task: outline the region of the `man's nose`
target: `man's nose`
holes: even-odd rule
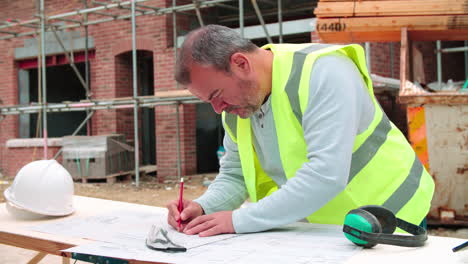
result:
[[[221,114],[223,110],[227,107],[227,103],[226,103],[222,100],[216,98],[211,101],[211,104],[214,110],[217,114]]]

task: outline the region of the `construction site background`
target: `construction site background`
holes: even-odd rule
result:
[[[120,20],[88,26],[91,45],[89,49],[89,58],[91,99],[103,99],[132,96],[131,52],[132,48],[130,21]],[[140,64],[146,61],[150,64],[153,78],[149,93],[179,89],[173,79],[174,60],[173,37],[173,21],[171,15],[146,15],[136,17],[136,47]],[[0,52],[0,98],[2,105],[16,105],[22,100],[19,81],[22,70],[32,73],[37,68],[36,57],[21,57],[21,50],[37,48],[37,43],[30,37],[19,37],[0,41],[2,48]],[[147,146],[140,140],[140,152],[146,148],[154,148],[159,177],[163,180],[178,173],[177,168],[176,108],[172,106],[158,106],[154,111],[154,126],[155,141],[153,145]],[[11,176],[15,174],[23,165],[32,160],[41,158],[42,148],[41,143],[31,143],[7,146],[7,141],[21,136],[19,115],[8,116],[1,122],[2,128],[0,132],[0,168],[3,174]],[[179,108],[180,149],[181,175],[190,175],[201,171],[197,167],[197,159],[205,159],[199,153],[196,140],[197,124],[200,118],[197,114],[197,106],[182,104]],[[98,135],[115,133],[124,134],[127,140],[132,144],[134,135],[133,109],[97,110],[88,127],[88,135]],[[377,75],[399,79],[399,42],[390,43],[370,43],[370,70]],[[37,17],[37,2],[28,0],[4,1],[0,7],[1,18],[23,21]],[[378,99],[391,119],[403,132],[407,131],[405,106],[396,103],[396,91],[376,90]],[[423,55],[425,83],[434,82],[436,77],[435,42],[419,42],[415,46]],[[84,8],[84,1],[71,1],[49,0],[45,2],[45,13],[49,15],[58,14]],[[443,76],[448,79],[456,79],[463,74],[462,62],[463,58],[454,54],[448,54],[443,57]],[[178,35],[182,35],[191,28],[198,26],[193,11],[190,15],[178,15],[176,20]],[[62,52],[47,54],[47,64],[53,66],[68,65]],[[312,26],[311,33],[290,39],[292,41],[311,42],[321,42]],[[173,3],[169,1],[146,1],[146,5],[157,7],[170,7]],[[63,82],[62,92],[56,92],[55,102],[66,100],[67,83]],[[213,20],[211,13],[219,12],[219,8],[200,9],[207,21]],[[312,11],[318,1],[310,1],[302,4],[312,18]],[[80,27],[65,31],[84,39],[84,30]],[[52,46],[58,44],[49,30],[46,34],[46,44]],[[75,50],[75,63],[83,62],[83,48]],[[129,9],[116,9],[105,11],[113,15],[128,14]],[[58,144],[50,144],[48,156],[52,157],[62,145]],[[293,5],[304,1],[290,1],[283,4],[287,11],[288,3]],[[235,27],[238,22],[231,19],[224,23]],[[140,108],[138,126],[142,128],[142,112]],[[460,43],[446,42],[445,47],[455,46]],[[49,74],[48,82],[60,77]],[[192,2],[186,1],[176,1],[177,6]],[[260,44],[266,43],[265,38],[254,40]],[[87,18],[101,18],[104,16],[93,14]],[[51,121],[49,127],[62,126]],[[296,14],[298,19],[303,17],[303,11]],[[250,18],[249,23],[257,20],[249,13]],[[267,22],[277,19],[271,16],[266,18]],[[19,27],[21,31],[32,30],[26,27]],[[213,150],[209,158],[217,158]],[[88,6],[100,6],[87,1]],[[52,21],[60,24],[66,21]],[[30,84],[31,90],[37,89]],[[73,19],[81,19],[80,15]]]
[[[217,3],[208,8],[197,9],[207,2],[177,1],[58,1],[7,0],[0,7],[0,46],[0,104],[2,112],[0,123],[0,171],[5,179],[11,179],[21,167],[33,160],[56,156],[59,162],[73,164],[78,158],[58,154],[64,144],[62,137],[71,134],[82,120],[89,117],[90,122],[78,131],[78,135],[124,135],[122,143],[136,150],[136,179],[137,188],[139,184],[139,165],[157,165],[155,180],[161,183],[189,175],[217,171],[216,151],[222,142],[222,129],[219,120],[207,104],[187,104],[177,100],[164,105],[138,108],[135,87],[138,96],[149,97],[165,92],[183,90],[173,80],[174,64],[178,41],[188,31],[204,23],[217,23],[236,28],[261,29],[259,24],[279,22],[279,10],[273,2],[261,1],[264,17],[247,1],[232,1],[229,5]],[[463,57],[458,53],[446,53],[441,56],[441,51],[466,45],[463,38],[466,30],[463,19],[441,22],[446,28],[435,33],[430,30],[426,39],[437,39],[439,32],[447,41],[421,41],[417,38],[410,40],[411,36],[426,36],[414,30],[392,26],[391,42],[362,42],[358,34],[342,34],[342,28],[320,27],[315,28],[316,19],[313,11],[320,1],[283,0],[285,22],[297,22],[306,19],[308,29],[299,33],[269,36],[261,30],[251,37],[256,44],[261,45],[270,42],[321,42],[320,36],[354,38],[366,48],[369,70],[374,75],[398,82],[401,78],[402,87],[406,89],[406,80],[423,93],[438,94],[428,85],[437,81],[450,83],[465,80],[467,73],[467,51]],[[454,219],[457,214],[466,221],[466,197],[457,188],[462,188],[468,171],[465,164],[458,165],[466,153],[466,146],[459,139],[466,130],[466,105],[465,96],[451,95],[440,100],[430,99],[421,103],[421,98],[399,96],[399,86],[375,82],[375,93],[385,112],[396,125],[407,135],[426,167],[432,169],[438,187],[431,212],[438,218],[444,213]],[[121,101],[117,106],[89,112],[57,113],[47,114],[49,139],[44,156],[40,114],[17,114],[14,106],[41,102],[41,83],[40,50],[45,47],[44,62],[47,66],[47,102],[68,105],[70,101],[89,106],[93,100]],[[429,165],[428,151],[443,149],[455,155],[456,165],[437,172],[436,161]],[[434,114],[426,121],[444,133],[443,137],[425,132],[424,109]],[[80,75],[86,75],[89,88],[84,91],[70,67],[71,57]],[[463,18],[467,15],[455,8],[426,10],[428,15],[423,21],[430,20],[430,14],[440,11],[451,12]],[[92,24],[84,28],[83,21],[107,18],[109,22]],[[192,4],[191,9],[173,14],[169,9]],[[350,14],[346,13],[344,19],[361,19],[357,9]],[[46,23],[45,34],[29,34],[25,32],[38,29]],[[103,10],[82,15],[80,10],[97,7]],[[45,4],[44,14],[49,19],[40,19],[39,3]],[[411,8],[418,7],[414,4],[405,5],[401,2],[379,1]],[[241,19],[236,8],[242,3],[245,7],[245,14]],[[136,6],[136,10],[130,17],[130,3],[145,3]],[[341,1],[347,6],[361,5],[360,1]],[[76,12],[74,16],[51,19],[67,12]],[[427,144],[431,137],[437,137],[441,144]],[[446,120],[456,127],[432,124]],[[442,105],[451,109],[434,109],[431,104]],[[88,164],[94,162],[106,163],[93,157],[87,160]],[[327,19],[326,9],[318,9],[320,14]],[[415,140],[415,136],[426,145],[421,148]],[[371,32],[365,33],[384,37],[388,35]],[[89,57],[89,66],[85,65],[85,57]],[[454,115],[462,117],[452,122]],[[444,152],[439,151],[439,157],[444,158]],[[412,10],[408,14],[420,16]],[[61,31],[57,29],[77,25]],[[25,23],[34,18],[36,23]],[[404,71],[401,65],[410,65]],[[136,28],[132,27],[135,15]],[[342,4],[327,3],[338,7]],[[401,13],[406,10],[392,10]],[[452,118],[444,118],[451,113]],[[376,27],[370,23],[368,28]]]

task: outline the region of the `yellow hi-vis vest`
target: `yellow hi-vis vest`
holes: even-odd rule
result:
[[[306,144],[302,127],[302,116],[306,109],[308,103],[310,74],[315,61],[321,56],[333,53],[340,53],[350,58],[357,66],[365,82],[375,107],[374,119],[365,131],[356,136],[354,144],[348,183],[345,189],[317,211],[307,217],[309,222],[342,225],[345,217],[350,210],[365,205],[381,205],[389,209],[398,217],[415,224],[420,224],[429,211],[434,189],[434,183],[431,176],[424,168],[404,136],[383,112],[374,96],[372,83],[366,67],[364,52],[361,46],[357,45],[342,46],[321,44],[269,44],[261,48],[272,50],[274,55],[272,77],[271,105],[275,124],[281,161],[287,179],[295,176],[297,170],[305,163],[310,162],[307,158]],[[261,167],[253,146],[250,119],[244,119],[228,113],[223,113],[223,121],[227,132],[238,147],[245,184],[251,200],[256,202],[279,188]]]

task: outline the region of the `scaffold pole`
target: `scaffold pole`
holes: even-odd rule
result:
[[[136,28],[135,5],[135,0],[131,0],[131,20],[132,42],[132,59],[133,81],[133,97],[134,103],[133,107],[134,115],[134,146],[135,152],[134,150],[135,162],[135,181],[136,187],[139,187],[139,175],[140,177],[139,168],[139,137],[138,114],[138,104],[137,97],[138,99],[137,66],[137,62],[136,39]]]
[[[48,159],[48,136],[47,131],[48,133],[47,124],[47,98],[46,69],[46,65],[45,56],[46,58],[45,49],[45,26],[46,22],[45,19],[44,0],[40,0],[40,9],[41,35],[40,33],[41,39],[41,70],[42,92],[42,123],[44,143],[44,159]]]

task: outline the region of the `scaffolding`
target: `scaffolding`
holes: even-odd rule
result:
[[[59,112],[86,111],[86,117],[72,135],[76,135],[85,125],[89,126],[89,121],[96,110],[109,109],[133,109],[134,115],[135,171],[136,186],[139,186],[139,134],[137,122],[139,108],[163,105],[174,105],[176,110],[176,130],[177,176],[181,177],[180,131],[179,122],[179,105],[184,104],[202,103],[187,91],[178,89],[170,92],[156,92],[154,96],[139,96],[137,78],[136,18],[136,17],[150,15],[158,16],[171,14],[174,52],[174,57],[177,57],[177,49],[183,37],[178,37],[177,26],[177,14],[186,15],[188,11],[193,11],[199,25],[205,25],[201,9],[215,7],[238,11],[237,15],[223,16],[222,21],[230,22],[238,20],[239,32],[243,36],[254,34],[261,34],[268,42],[272,42],[272,35],[276,34],[278,42],[283,42],[284,31],[291,28],[290,21],[283,21],[285,15],[297,12],[312,12],[314,6],[291,6],[280,0],[250,0],[254,12],[248,15],[244,14],[244,0],[193,0],[191,4],[176,5],[176,0],[172,0],[172,7],[161,7],[151,6],[147,4],[150,0],[107,0],[107,2],[82,0],[83,8],[68,12],[52,15],[45,15],[45,0],[36,0],[37,14],[33,19],[23,21],[14,19],[9,19],[0,23],[0,40],[5,40],[22,37],[40,36],[39,50],[37,55],[38,63],[38,82],[41,91],[39,102],[26,105],[0,106],[0,121],[4,115],[14,115],[36,113],[41,114],[44,143],[44,158],[47,158],[47,113]],[[120,20],[131,20],[133,97],[102,99],[91,98],[89,65],[88,26]],[[78,102],[47,103],[45,32],[51,32],[55,38],[67,60],[85,91],[86,99]],[[81,75],[73,60],[73,50],[68,50],[57,32],[84,27],[85,46],[84,50],[85,74]],[[437,47],[438,65],[437,69],[439,82],[441,82],[441,53],[465,51],[465,62],[468,62],[468,53],[465,41],[465,47],[446,49],[441,49],[439,43]],[[245,23],[249,18],[252,25],[252,19],[258,19],[259,26],[245,27]],[[303,18],[296,21],[314,28],[314,22]],[[275,16],[276,25],[266,23],[265,18]],[[264,9],[262,13],[257,1],[268,4],[269,8]],[[398,80],[379,80],[378,76],[372,78],[387,84]],[[297,30],[299,24],[293,24]],[[366,43],[366,50],[371,50]],[[61,151],[53,157],[57,158]],[[88,19],[91,14],[94,19]],[[88,1],[92,6],[88,8]],[[231,4],[237,2],[237,6]]]
[[[42,115],[42,135],[44,139],[44,158],[47,159],[47,113],[54,112],[87,111],[86,117],[72,135],[76,135],[89,121],[93,115],[95,110],[133,108],[135,159],[135,183],[138,188],[140,172],[139,165],[140,160],[139,155],[138,109],[142,107],[154,107],[158,105],[174,105],[176,110],[177,177],[181,177],[180,129],[179,122],[179,105],[184,104],[202,103],[198,99],[185,90],[178,89],[174,91],[164,92],[156,92],[154,96],[138,96],[137,70],[136,25],[136,17],[147,15],[161,15],[172,14],[174,57],[177,57],[177,13],[194,10],[199,24],[204,25],[200,9],[218,6],[225,8],[238,9],[240,35],[244,36],[244,0],[238,0],[238,7],[224,4],[234,0],[210,0],[206,1],[194,0],[192,4],[176,5],[176,1],[172,0],[172,6],[162,8],[143,4],[151,0],[133,0],[129,1],[113,0],[109,2],[91,1],[93,7],[88,7],[88,0],[83,0],[84,8],[65,13],[47,16],[45,12],[44,4],[45,0],[35,0],[38,11],[36,18],[24,21],[9,19],[0,23],[0,40],[4,40],[21,37],[32,36],[40,36],[40,48],[37,55],[38,63],[38,82],[41,101],[35,104],[6,106],[0,107],[0,118],[5,115],[12,115],[38,113]],[[88,26],[107,22],[131,19],[133,96],[124,98],[96,99],[91,99],[89,76]],[[69,63],[85,90],[86,99],[78,102],[54,103],[47,103],[46,68],[45,35],[46,31],[51,31],[59,44]],[[85,37],[85,77],[81,75],[73,61],[73,50],[67,50],[63,42],[56,32],[79,27],[84,27]],[[250,0],[258,20],[268,41],[273,42],[256,0]],[[281,43],[283,39],[283,17],[282,0],[277,0],[278,39]],[[128,10],[130,14],[112,14],[111,10]],[[100,16],[104,18],[90,20],[88,16],[92,14],[94,16]],[[19,30],[14,32],[14,28],[32,28],[28,31]],[[53,157],[57,158],[61,150]]]

